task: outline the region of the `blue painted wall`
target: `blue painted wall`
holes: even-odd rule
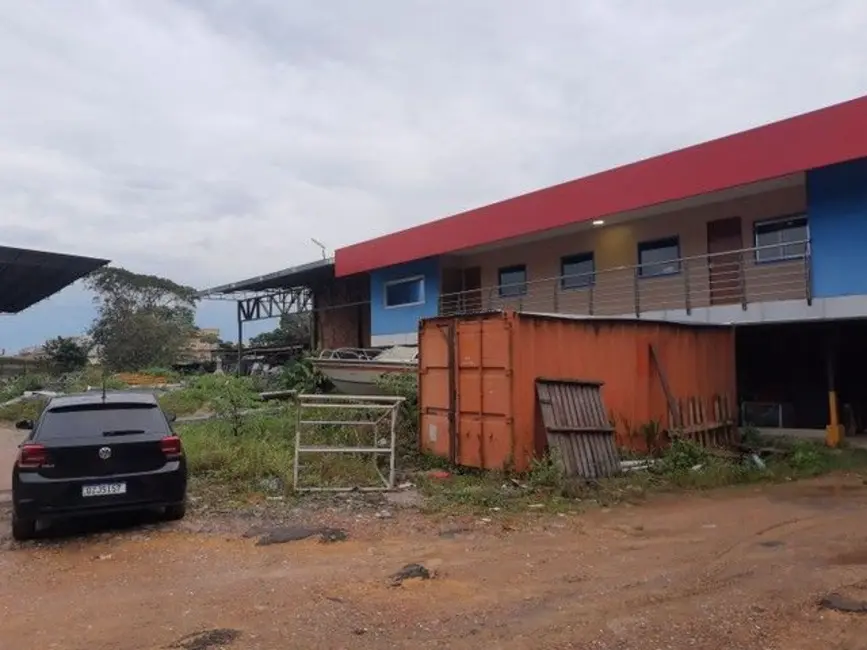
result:
[[[419,319],[437,315],[440,292],[440,275],[439,262],[435,257],[372,271],[370,276],[371,286],[371,332],[372,336],[411,333],[417,332]],[[385,308],[384,285],[388,282],[423,275],[425,287],[424,304],[403,307]]]
[[[809,171],[807,175],[807,197],[813,271],[813,294],[819,298],[852,295],[867,295],[867,158]]]

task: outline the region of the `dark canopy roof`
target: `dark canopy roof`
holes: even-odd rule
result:
[[[0,246],[0,313],[17,313],[50,296],[102,266],[108,264],[108,260]]]
[[[266,291],[297,288],[334,278],[334,259],[323,259],[259,276],[199,291],[196,296],[203,298],[249,292],[253,293]]]

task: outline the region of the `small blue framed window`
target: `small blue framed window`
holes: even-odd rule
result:
[[[420,305],[425,303],[425,285],[423,276],[407,278],[386,282],[384,285],[384,308],[393,308],[406,307]]]

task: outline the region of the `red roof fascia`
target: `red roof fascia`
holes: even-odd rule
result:
[[[551,187],[340,249],[335,252],[335,275],[344,276],[531,234],[597,218],[787,175],[844,161],[867,156],[867,100],[866,96],[781,121]]]

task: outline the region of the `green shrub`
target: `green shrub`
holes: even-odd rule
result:
[[[280,388],[308,394],[326,392],[330,385],[330,380],[317,368],[313,364],[311,359],[305,357],[286,364],[282,369],[278,379],[278,384]]]
[[[258,479],[277,478],[285,485],[291,485],[291,480],[294,452],[294,422],[290,416],[250,416],[242,436],[237,435],[229,422],[222,420],[185,424],[177,427],[187,453],[191,473],[201,478],[238,484],[248,489],[256,489]]]
[[[25,400],[0,407],[0,421],[15,422],[22,420],[29,420],[33,421],[37,419],[47,403],[47,400],[39,399]]]
[[[396,426],[396,445],[397,457],[405,464],[413,464],[425,467],[429,465],[419,449],[419,436],[418,432],[419,420],[419,387],[417,373],[391,373],[380,376],[376,385],[383,394],[396,396],[405,398],[399,409],[398,420]]]

